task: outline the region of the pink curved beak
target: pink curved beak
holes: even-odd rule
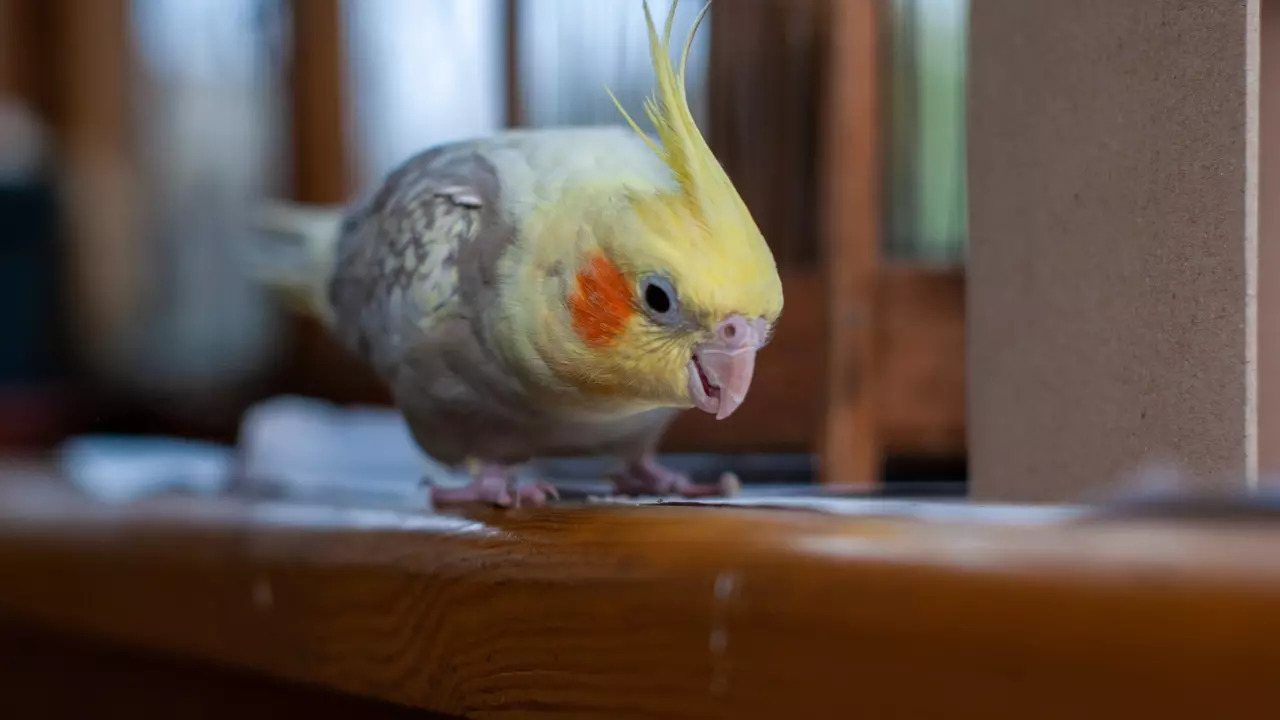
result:
[[[730,416],[745,400],[753,377],[756,354],[766,338],[767,325],[763,317],[751,322],[735,313],[716,325],[713,339],[696,347],[688,366],[688,390],[696,408],[712,414],[721,420]]]

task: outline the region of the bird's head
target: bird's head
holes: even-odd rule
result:
[[[739,194],[700,134],[685,99],[684,68],[690,45],[706,9],[699,15],[685,45],[677,73],[670,58],[670,37],[675,2],[660,37],[646,5],[645,9],[657,88],[646,108],[659,137],[657,143],[644,134],[619,103],[623,116],[670,170],[674,182],[664,189],[635,189],[615,203],[583,209],[590,232],[574,247],[561,317],[569,343],[550,355],[555,371],[585,395],[631,406],[695,407],[722,419],[729,416],[745,399],[753,377],[757,353],[767,341],[783,308],[782,286],[772,254]]]

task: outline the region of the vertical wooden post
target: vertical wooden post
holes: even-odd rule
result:
[[[506,127],[513,128],[523,126],[525,122],[524,99],[520,70],[520,0],[505,0],[504,35],[504,56],[505,121]]]
[[[349,111],[344,84],[346,74],[341,0],[291,0],[293,43],[290,71],[293,197],[307,204],[338,205],[349,202],[356,184],[352,170],[354,156],[346,123]],[[365,365],[344,350],[315,319],[294,315],[294,347],[289,361],[278,374],[280,391],[323,396],[342,402],[388,401],[384,387]]]
[[[826,98],[829,56],[831,0],[740,0],[711,3],[708,78],[710,109],[707,131],[709,143],[746,203],[771,248],[781,270],[786,272],[815,267],[822,243],[818,233],[821,198],[815,196],[823,183],[815,166],[814,147],[822,143],[821,102]]]
[[[0,96],[17,95],[21,82],[23,53],[19,44],[25,35],[18,0],[0,0]]]
[[[40,39],[38,33],[44,29],[39,21],[41,13],[34,0],[0,0],[0,97],[14,98],[39,110],[44,109],[40,94],[38,69],[43,66],[38,55],[37,43]]]
[[[290,76],[292,107],[292,141],[294,196],[299,201],[325,204],[345,202],[351,188],[349,143],[346,129],[347,107],[345,103],[343,80],[346,76],[342,43],[341,0],[292,0],[293,48]]]
[[[875,343],[875,305],[880,236],[879,77],[879,0],[840,0],[833,3],[830,78],[824,145],[826,264],[828,327],[828,398],[822,450],[822,478],[825,483],[872,485],[879,480],[881,457],[877,423]]]
[[[1207,3],[1200,0],[1114,0],[1107,2],[1028,3],[1023,0],[975,0],[971,11],[969,122],[970,243],[968,273],[970,487],[982,500],[1073,501],[1110,487],[1125,474],[1150,461],[1170,461],[1217,487],[1246,489],[1255,485],[1257,464],[1256,387],[1258,0]]]
[[[93,354],[85,360],[103,370],[105,363],[120,362],[118,343],[145,299],[139,290],[148,284],[140,280],[151,272],[146,246],[137,235],[142,229],[134,132],[135,59],[132,45],[133,31],[128,0],[50,0],[44,6],[49,33],[39,61],[46,64],[45,87],[46,116],[53,126],[69,217],[72,302],[79,325],[77,349]]]

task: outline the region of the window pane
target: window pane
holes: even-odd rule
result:
[[[504,3],[498,0],[347,0],[344,5],[353,119],[355,162],[361,185],[371,184],[416,152],[439,143],[489,134],[504,125]]]
[[[519,69],[526,125],[535,126],[618,124],[624,121],[603,88],[609,87],[646,132],[650,129],[643,113],[643,103],[654,87],[645,22],[639,3],[626,0],[521,0],[519,7]],[[707,85],[710,20],[705,19],[690,53],[687,70],[687,85],[691,110],[700,127],[706,132]],[[674,53],[678,53],[703,3],[685,1],[679,4],[673,31]],[[659,31],[670,8],[670,0],[655,0],[649,4]]]
[[[892,39],[890,130],[887,239],[889,255],[899,258],[953,262],[963,259],[967,230],[965,151],[965,92],[968,0],[893,0],[891,15]]]
[[[143,315],[121,340],[116,365],[146,390],[207,391],[243,380],[262,366],[272,349],[273,315],[264,290],[244,272],[243,247],[247,219],[263,196],[279,195],[283,191],[287,152],[284,137],[282,42],[286,16],[283,0],[133,0],[131,11],[139,71],[136,99],[137,146],[143,185],[145,222],[141,227],[148,272],[139,274],[151,285],[139,291]]]

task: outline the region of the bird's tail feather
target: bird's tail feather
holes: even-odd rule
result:
[[[270,202],[261,207],[254,220],[254,238],[249,262],[251,274],[261,282],[276,291],[294,308],[328,322],[330,312],[324,289],[333,270],[343,212],[341,208],[303,205],[284,202]]]

